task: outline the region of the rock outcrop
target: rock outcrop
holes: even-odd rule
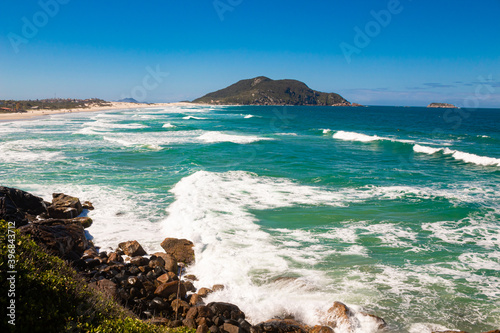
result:
[[[455,105],[446,103],[431,103],[426,107],[431,108],[458,108]]]
[[[30,221],[34,220],[36,216],[47,212],[46,204],[42,198],[33,195],[27,192],[18,189],[0,186],[0,218],[15,223],[16,227],[19,227],[25,225]]]
[[[29,234],[34,241],[43,246],[52,254],[65,259],[77,260],[82,256],[84,251],[90,246],[85,235],[83,226],[80,219],[49,219],[47,220],[36,221],[18,228],[22,234]]]
[[[137,241],[134,240],[132,241],[123,242],[118,245],[121,250],[127,255],[131,257],[142,256],[147,254],[145,250],[142,247]]]
[[[62,193],[54,193],[51,205],[47,207],[49,217],[54,218],[68,219],[76,217],[82,213],[83,209],[82,205],[79,199]]]
[[[160,244],[167,254],[169,254],[178,261],[186,264],[190,264],[194,262],[194,248],[193,250],[194,245],[191,241],[184,239],[171,238],[167,238]]]
[[[334,329],[337,328],[347,332],[355,332],[360,325],[360,320],[357,318],[356,313],[344,304],[336,301],[333,305],[327,312],[327,319],[323,324],[330,327]],[[379,330],[387,326],[386,322],[381,318],[374,315],[358,312],[357,315],[364,317],[369,317],[374,320]]]

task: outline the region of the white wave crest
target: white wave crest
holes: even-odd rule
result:
[[[192,119],[201,120],[205,119],[207,118],[192,116],[186,116],[184,117],[183,118],[183,119],[188,120]]]
[[[170,123],[166,123],[161,127],[166,128],[175,128],[176,126]]]
[[[380,137],[375,135],[373,136],[368,135],[360,133],[343,131],[337,131],[333,136],[333,138],[347,141],[351,141],[368,142],[387,139],[387,138]]]
[[[481,156],[474,154],[451,149],[447,148],[433,148],[416,144],[413,148],[414,152],[429,154],[431,155],[436,153],[441,152],[445,155],[451,155],[454,159],[462,161],[468,163],[485,166],[500,166],[500,159],[485,156]]]
[[[266,140],[272,140],[271,138],[267,138],[263,137],[248,135],[238,135],[228,134],[216,131],[212,131],[210,132],[206,132],[197,138],[203,142],[209,143],[228,142],[242,144],[246,144]]]

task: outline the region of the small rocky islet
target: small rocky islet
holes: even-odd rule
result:
[[[92,287],[120,303],[140,318],[150,323],[172,327],[184,326],[195,329],[197,333],[231,333],[296,332],[333,333],[337,327],[347,332],[355,332],[359,322],[359,316],[372,321],[380,332],[390,329],[383,319],[374,315],[365,313],[355,313],[343,303],[335,302],[325,315],[326,321],[315,326],[309,326],[290,318],[276,318],[253,325],[246,320],[245,313],[236,305],[224,302],[211,302],[207,304],[203,301],[209,294],[225,289],[224,285],[217,285],[196,289],[193,283],[197,278],[189,274],[189,265],[195,262],[194,243],[185,239],[167,238],[160,244],[164,251],[148,254],[137,241],[131,240],[120,243],[114,252],[100,251],[85,235],[85,229],[91,226],[93,222],[91,218],[84,215],[95,207],[88,201],[82,203],[78,198],[61,193],[53,193],[52,202],[47,202],[40,198],[22,190],[0,186],[0,218],[14,223],[21,233],[29,236],[49,253],[63,259],[77,271],[85,280]],[[499,329],[486,333],[500,333]],[[442,333],[461,331],[447,331]]]

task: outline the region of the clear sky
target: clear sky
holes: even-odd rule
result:
[[[279,1],[257,0],[43,0],[0,1],[0,99],[35,99],[55,97],[98,98],[109,100],[131,97],[151,102],[190,100],[243,79],[263,75],[275,79],[287,78],[301,80],[316,90],[339,93],[350,101],[371,105],[426,105],[431,102],[448,102],[461,106],[500,107],[500,0],[387,0],[383,1],[339,0]]]

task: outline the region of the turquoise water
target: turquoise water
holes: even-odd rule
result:
[[[2,185],[18,187],[50,199],[51,193],[61,191],[93,202],[96,208],[90,215],[95,222],[88,232],[104,250],[115,248],[120,241],[136,239],[150,252],[161,250],[160,243],[165,237],[190,238],[195,244],[197,263],[189,270],[198,276],[197,287],[220,283],[228,286],[225,290],[211,295],[211,299],[228,301],[239,305],[253,323],[277,316],[291,315],[310,324],[320,323],[334,300],[344,302],[357,311],[365,311],[383,317],[393,332],[430,332],[434,329],[459,329],[477,332],[498,328],[500,323],[500,109],[461,110],[384,107],[351,108],[335,107],[196,107],[192,106],[122,110],[108,112],[56,115],[36,120],[0,123],[0,177]],[[371,322],[360,322],[356,332],[374,332]]]

